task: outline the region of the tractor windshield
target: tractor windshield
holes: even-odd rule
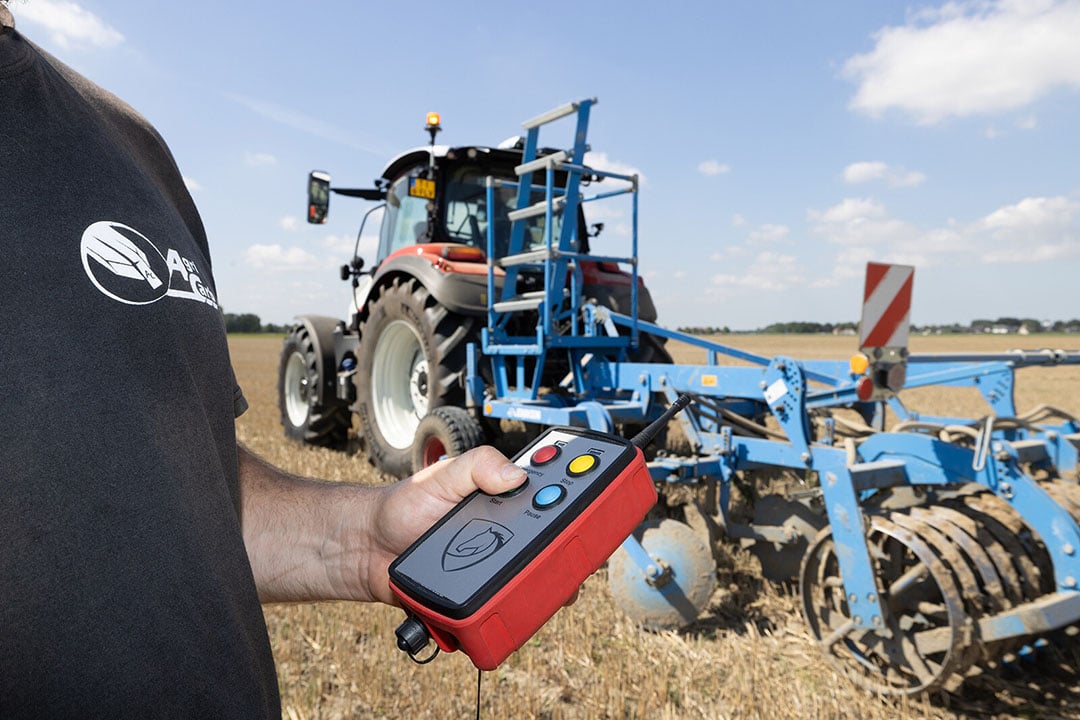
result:
[[[449,240],[480,248],[486,251],[488,224],[493,217],[495,241],[495,257],[502,257],[508,254],[511,224],[507,213],[515,207],[517,191],[515,187],[498,187],[494,189],[494,207],[489,214],[487,206],[486,185],[487,173],[474,166],[465,166],[452,173],[446,192],[446,204],[445,227]],[[523,251],[528,251],[542,247],[544,243],[544,214],[527,219]],[[561,216],[556,214],[552,223],[553,243],[558,244],[558,234],[561,230]],[[545,196],[544,191],[534,191],[530,204],[542,202]],[[511,176],[507,179],[517,180]]]

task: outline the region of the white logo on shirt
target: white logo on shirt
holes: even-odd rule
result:
[[[213,291],[201,281],[196,264],[170,248],[165,255],[147,238],[136,230],[121,223],[110,221],[99,221],[90,225],[83,233],[80,250],[84,269],[93,285],[108,297],[126,304],[143,305],[155,302],[165,296],[203,302],[217,309],[217,302]]]

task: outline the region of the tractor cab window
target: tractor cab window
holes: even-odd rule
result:
[[[494,221],[495,257],[502,257],[508,254],[511,224],[507,214],[515,208],[517,189],[512,187],[498,187],[494,189],[494,207],[489,214],[487,206],[486,183],[487,174],[478,168],[467,166],[453,172],[447,187],[445,223],[448,240],[458,242],[486,250],[489,221]],[[527,219],[523,252],[543,247],[545,217],[541,215]],[[560,216],[555,214],[552,225],[553,242],[557,244],[561,227]],[[533,192],[531,203],[538,203],[544,201],[544,191]],[[511,175],[508,179],[517,180]]]
[[[428,199],[409,195],[409,178],[405,176],[398,179],[390,186],[386,199],[386,209],[380,233],[380,244],[378,256],[381,260],[401,248],[426,241],[428,213],[427,207]]]

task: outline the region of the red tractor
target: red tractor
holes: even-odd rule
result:
[[[352,300],[345,320],[315,315],[299,316],[285,339],[279,370],[279,402],[286,435],[310,444],[337,447],[345,445],[356,412],[368,457],[378,468],[394,476],[404,476],[432,460],[413,448],[419,422],[435,410],[448,431],[457,435],[453,444],[463,449],[492,439],[477,407],[466,408],[466,345],[479,342],[488,306],[488,226],[493,223],[496,261],[507,253],[515,191],[500,187],[490,208],[485,186],[489,177],[516,180],[515,169],[522,160],[522,139],[511,139],[496,147],[435,145],[435,135],[440,129],[438,114],[427,116],[431,145],[409,150],[390,160],[371,189],[333,188],[328,173],[313,171],[309,178],[308,223],[325,223],[331,193],[379,202],[363,219],[382,209],[377,256],[369,268],[357,253],[341,270],[341,279],[352,283]],[[625,312],[630,304],[632,276],[614,262],[580,262],[583,295],[617,312]],[[644,362],[671,362],[660,338],[643,333],[631,359]],[[588,253],[588,242],[600,234],[603,224],[588,225],[580,207],[575,217],[577,250]],[[646,288],[638,279],[638,317],[653,322],[657,313]],[[543,243],[545,216],[531,218],[526,228],[526,249]],[[517,279],[518,290],[541,289],[541,278],[522,271]],[[568,369],[552,362],[543,369],[553,388]],[[495,287],[500,288],[504,272],[495,266]],[[553,227],[564,221],[555,215]]]

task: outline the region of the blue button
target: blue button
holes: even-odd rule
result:
[[[561,485],[553,484],[541,488],[535,495],[532,502],[534,507],[539,510],[547,509],[553,507],[563,500],[566,495],[566,488]]]

